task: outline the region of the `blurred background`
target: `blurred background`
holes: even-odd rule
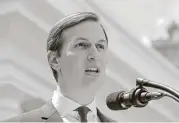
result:
[[[110,117],[115,120],[124,122],[139,121],[144,121],[148,122],[155,121],[163,121],[167,122],[172,121],[179,121],[179,104],[167,97],[156,101],[152,101],[144,108],[131,108],[127,110],[119,111],[112,111],[108,109],[105,103],[106,97],[110,93],[123,90],[128,91],[135,87],[136,82],[136,78],[144,78],[168,85],[178,90],[179,90],[179,15],[179,0],[115,0],[0,0],[0,121],[34,109],[41,106],[52,97],[53,91],[56,87],[56,83],[46,58],[46,42],[50,28],[60,19],[69,14],[77,12],[86,11],[94,12],[100,16],[102,24],[105,28],[109,39],[109,64],[106,71],[106,78],[104,78],[105,85],[101,89],[97,97],[97,104],[100,110]]]

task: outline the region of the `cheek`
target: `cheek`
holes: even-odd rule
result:
[[[103,67],[105,69],[108,63],[108,61],[107,57],[103,57],[101,60],[102,69]]]
[[[69,74],[72,73],[78,73],[75,71],[81,71],[79,70],[84,69],[83,65],[84,67],[84,62],[82,61],[84,61],[83,57],[80,56],[75,54],[70,54],[72,55],[65,56],[63,59],[62,64],[61,64],[63,69],[65,69],[63,70],[69,73]]]

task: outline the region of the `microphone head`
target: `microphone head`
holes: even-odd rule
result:
[[[123,110],[127,109],[125,108],[121,105],[122,101],[121,103],[119,102],[123,100],[120,100],[120,95],[124,93],[124,91],[120,91],[122,92],[115,92],[108,95],[106,99],[106,103],[108,108],[112,110]]]

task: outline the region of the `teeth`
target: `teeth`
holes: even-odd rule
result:
[[[97,71],[97,68],[88,68],[87,70]]]
[[[86,69],[86,72],[92,71],[93,72],[98,72],[98,69],[96,68],[90,68]]]

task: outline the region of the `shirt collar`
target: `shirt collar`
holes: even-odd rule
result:
[[[55,90],[52,98],[52,103],[60,115],[63,117],[68,114],[72,112],[74,110],[81,106],[80,104],[62,95],[59,91]],[[96,114],[94,115],[97,116],[96,103],[95,99],[89,104],[85,106],[87,107],[94,113],[92,114]]]

